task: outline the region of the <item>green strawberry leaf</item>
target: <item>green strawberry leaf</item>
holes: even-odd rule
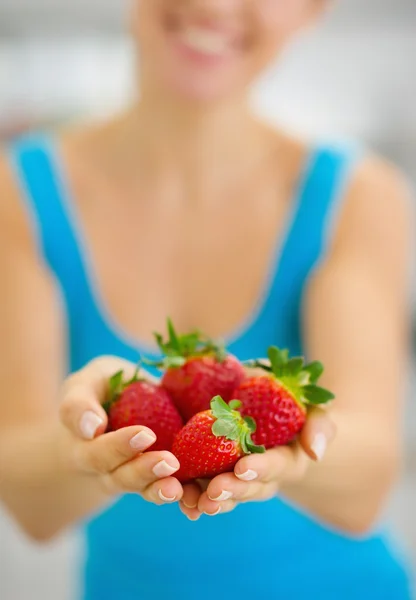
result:
[[[271,369],[273,373],[276,377],[281,377],[284,373],[284,369],[287,365],[289,358],[289,353],[288,349],[282,350],[275,346],[273,346],[268,349],[268,356],[271,365]]]
[[[208,354],[214,354],[216,358],[219,362],[223,362],[227,356],[227,352],[223,344],[216,343],[197,330],[184,335],[178,335],[170,317],[167,321],[167,326],[168,338],[166,342],[160,333],[154,333],[155,340],[161,352],[167,357],[180,357],[186,359],[190,357],[204,356]],[[164,366],[163,364],[151,363],[155,366]]]
[[[109,379],[108,388],[107,400],[103,404],[104,410],[108,413],[114,403],[115,403],[122,392],[125,386],[123,380],[124,374],[123,369],[117,372]]]
[[[123,370],[120,370],[111,377],[109,383],[109,395],[111,398],[115,398],[117,396],[122,392],[123,388],[123,380],[124,374]]]
[[[283,366],[284,362],[282,359],[281,351],[276,347],[270,347],[268,351],[268,356],[270,361],[271,367],[274,373],[278,372],[282,366]]]
[[[173,350],[179,354],[180,354],[181,350],[181,345],[173,325],[172,320],[168,317],[167,324],[169,339],[169,343],[172,349]]]
[[[303,392],[305,396],[308,403],[315,405],[324,404],[335,398],[334,394],[328,390],[312,384],[313,385],[309,385],[303,386]]]
[[[179,368],[183,366],[186,362],[186,358],[179,356],[167,356],[162,362],[163,367],[166,369],[175,368]]]
[[[216,437],[225,437],[233,441],[237,439],[239,434],[238,430],[238,426],[232,421],[221,419],[217,419],[214,423],[212,427],[212,431]]]
[[[254,453],[261,454],[266,452],[266,448],[262,445],[257,445],[252,441],[251,436],[247,436],[245,442],[245,447],[244,451],[248,454]]]
[[[307,404],[317,405],[326,403],[335,398],[333,393],[316,385],[324,370],[323,364],[318,361],[305,365],[303,357],[295,357],[290,359],[288,349],[281,350],[275,346],[271,346],[268,350],[268,357],[270,361],[270,367],[262,360],[253,360],[244,362],[245,366],[250,367],[261,368],[268,373],[272,372],[277,382],[277,384],[283,386],[297,403],[303,406]]]
[[[319,379],[323,373],[324,372],[324,368],[321,362],[317,361],[315,361],[305,366],[303,369],[305,371],[309,374],[309,382],[312,384],[316,384]]]
[[[231,400],[229,403],[229,407],[233,410],[238,410],[241,406],[242,404],[240,400]]]
[[[218,419],[230,419],[233,415],[233,410],[230,405],[229,405],[223,400],[221,396],[217,396],[212,399],[210,404],[213,415],[215,417]]]
[[[245,454],[265,452],[264,447],[255,445],[251,438],[251,433],[256,430],[256,425],[254,419],[247,417],[243,418],[240,413],[231,406],[241,405],[240,401],[231,401],[230,406],[219,396],[215,396],[211,402],[211,410],[213,415],[216,419],[212,426],[212,433],[217,437],[225,437],[230,440],[238,442],[242,450]]]
[[[225,345],[223,341],[219,341],[216,343],[212,342],[212,346],[217,362],[222,363],[226,360],[227,356],[227,351]]]
[[[296,376],[301,370],[304,363],[304,361],[302,357],[297,357],[290,359],[282,368],[283,372],[283,376]]]
[[[272,368],[270,364],[264,360],[260,360],[256,359],[257,360],[251,360],[243,361],[243,365],[247,368],[253,368],[251,369],[260,368],[270,373],[272,372]]]
[[[251,433],[255,433],[257,426],[255,420],[251,417],[248,416],[243,418],[248,427]]]

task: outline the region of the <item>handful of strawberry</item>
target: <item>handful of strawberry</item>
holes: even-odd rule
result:
[[[323,372],[322,363],[315,362],[305,365],[303,358],[289,358],[289,351],[271,347],[268,351],[269,362],[258,360],[250,361],[244,366],[263,370],[265,375],[250,376],[241,363],[223,348],[197,332],[178,337],[172,323],[168,320],[168,338],[165,342],[160,334],[154,336],[165,358],[155,365],[164,370],[160,385],[150,383],[136,375],[131,381],[123,382],[123,372],[115,374],[111,380],[109,398],[105,406],[109,417],[109,430],[140,424],[152,428],[158,439],[149,450],[168,450],[173,452],[181,464],[177,477],[182,483],[201,478],[210,478],[224,472],[231,471],[238,460],[246,454],[263,452],[267,449],[290,443],[299,435],[306,421],[309,406],[326,403],[334,398],[334,394],[316,385]]]
[[[227,353],[224,348],[198,332],[193,332],[187,335],[178,336],[171,321],[168,319],[168,338],[165,342],[160,334],[155,334],[156,340],[161,351],[166,357],[155,365],[164,370],[164,374],[162,378],[162,387],[167,391],[186,422],[197,413],[209,409],[212,398],[219,395],[227,402],[231,400],[233,392],[245,378],[245,371],[241,363],[233,356]]]

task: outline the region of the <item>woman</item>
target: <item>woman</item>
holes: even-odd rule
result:
[[[289,40],[323,11],[324,0],[144,0],[135,2],[133,28],[141,56],[141,100],[113,121],[64,133],[60,139],[32,138],[19,141],[2,163],[0,264],[3,287],[0,315],[2,338],[0,369],[3,393],[0,409],[1,438],[0,497],[23,528],[36,539],[48,539],[67,526],[85,521],[87,547],[84,598],[233,598],[244,593],[254,598],[409,599],[408,578],[390,542],[381,532],[377,521],[398,469],[403,368],[406,359],[408,245],[410,240],[408,191],[399,173],[383,160],[348,149],[308,145],[254,119],[246,106],[247,88]],[[106,378],[122,365],[129,371],[140,353],[155,357],[151,331],[162,330],[169,314],[182,332],[197,327],[214,336],[225,337],[231,351],[243,359],[262,355],[272,342],[326,363],[325,385],[338,395],[330,414],[313,412],[298,445],[243,458],[232,473],[216,477],[204,491],[196,485],[182,487],[175,478],[179,462],[168,452],[140,453],[154,442],[154,434],[140,426],[105,435],[106,417],[102,407]],[[68,365],[73,374],[62,386]]]

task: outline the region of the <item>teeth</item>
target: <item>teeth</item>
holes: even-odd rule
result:
[[[205,30],[197,28],[188,28],[182,32],[181,37],[184,43],[185,43],[190,47],[200,52],[211,55],[221,55],[228,49],[228,40],[222,35],[215,32]]]

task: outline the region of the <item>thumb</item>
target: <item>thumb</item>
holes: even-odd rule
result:
[[[308,412],[308,416],[300,437],[300,443],[303,449],[310,458],[315,461],[319,461],[323,459],[329,445],[334,439],[336,435],[336,426],[328,412],[318,407],[312,407]]]

